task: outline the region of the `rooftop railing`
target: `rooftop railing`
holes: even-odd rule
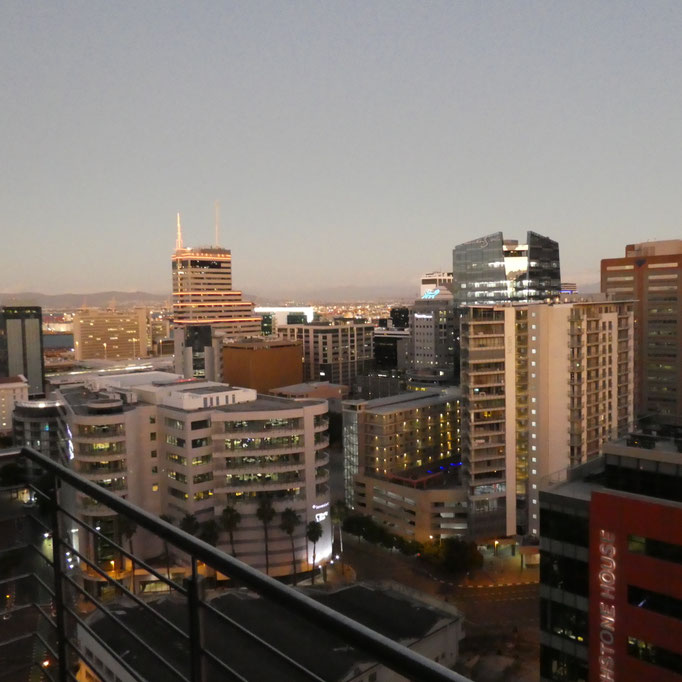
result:
[[[30,448],[0,451],[0,467],[26,459],[43,470],[44,476],[3,488],[1,502],[9,526],[0,534],[8,546],[0,549],[0,581],[6,594],[0,627],[0,662],[4,671],[24,669],[22,679],[143,681],[163,679],[199,682],[254,679],[319,680],[337,679],[318,665],[333,656],[357,654],[352,665],[369,674],[380,663],[405,678],[427,682],[469,682],[466,678],[257,570],[91,482]],[[107,534],[112,517],[82,519],[75,514],[75,494],[86,495],[116,516],[128,549]],[[164,548],[160,560],[144,559],[133,552],[132,538],[140,529]],[[311,632],[308,640],[290,642],[268,637],[268,621],[285,622],[285,630]],[[219,576],[244,589],[230,588],[208,597],[207,588]],[[250,618],[249,609],[257,598],[269,610]],[[229,594],[233,597],[231,610],[220,606]],[[15,466],[12,475],[21,480],[21,466]],[[21,553],[14,571],[11,554]],[[164,599],[150,599],[164,592]]]

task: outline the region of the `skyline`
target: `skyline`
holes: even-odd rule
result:
[[[213,241],[215,199],[221,202],[221,246],[233,250],[235,288],[260,295],[357,285],[413,288],[422,272],[451,269],[454,245],[501,229],[507,238],[523,238],[529,228],[560,242],[563,279],[584,285],[598,282],[600,259],[623,256],[626,243],[680,237],[682,218],[677,186],[682,168],[682,77],[678,67],[682,60],[682,6],[673,2],[555,6],[532,1],[523,5],[377,2],[324,6],[254,2],[244,6],[209,2],[197,7],[149,2],[142,7],[105,8],[77,2],[64,9],[5,3],[0,10],[0,57],[9,68],[0,77],[7,102],[0,116],[4,133],[0,210],[4,270],[0,290],[88,293],[109,289],[170,292],[170,260],[175,238],[175,213],[181,211],[185,244],[196,247]]]

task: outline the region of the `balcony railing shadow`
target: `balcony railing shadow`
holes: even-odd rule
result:
[[[208,682],[215,680],[345,680],[402,679],[467,682],[466,678],[342,614],[301,591],[289,587],[123,499],[35,451],[27,448],[0,452],[0,465],[27,460],[45,474],[4,490],[7,531],[1,534],[7,546],[0,545],[0,584],[5,592],[4,610],[0,601],[0,656],[0,679],[140,681],[145,680],[186,680]],[[130,543],[116,543],[108,532],[111,517],[79,517],[76,512],[76,495],[89,497],[118,516],[126,526],[142,530],[160,540],[165,550],[159,561],[143,560]],[[217,594],[211,587],[227,577],[232,587]],[[379,665],[394,671],[393,677]]]

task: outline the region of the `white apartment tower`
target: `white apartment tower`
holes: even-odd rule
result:
[[[256,515],[262,496],[269,497],[276,514],[269,529],[268,559],[270,576],[290,575],[292,559],[290,538],[279,528],[281,511],[291,507],[301,518],[293,537],[299,571],[309,571],[312,563],[312,548],[305,538],[306,523],[316,520],[323,524],[323,536],[316,549],[317,563],[325,563],[331,552],[327,401],[323,400],[299,400],[259,395],[253,390],[207,381],[184,379],[180,376],[156,371],[130,374],[88,377],[80,383],[62,385],[55,394],[64,406],[72,467],[82,475],[152,513],[169,515],[177,523],[190,514],[201,524],[214,520],[220,525],[222,512],[228,506],[235,508],[242,518],[234,532],[234,553],[240,559],[263,571],[266,566],[263,525]],[[125,544],[116,514],[79,493],[76,497],[76,513],[105,536]],[[117,577],[133,581],[130,565],[117,565],[120,559],[105,541],[86,549],[94,562],[108,570],[112,565]],[[163,550],[158,540],[139,530],[135,536],[136,551],[143,559],[158,556]],[[222,531],[217,546],[232,554],[232,546],[227,533]],[[147,577],[135,575],[136,591]],[[90,591],[103,586],[93,577]]]
[[[599,295],[590,298],[568,297],[561,303],[469,307],[462,321],[462,448],[469,494],[470,534],[480,537],[539,533],[538,490],[541,481],[600,454],[603,443],[627,433],[633,426],[633,315],[631,302],[615,301]]]

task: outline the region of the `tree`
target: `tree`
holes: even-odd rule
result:
[[[313,557],[312,566],[313,566],[311,582],[314,586],[316,562],[316,545],[323,535],[323,530],[321,524],[317,521],[312,521],[308,523],[306,530],[306,539],[313,544]]]
[[[296,586],[297,582],[296,578],[297,570],[293,535],[296,528],[302,522],[299,516],[292,508],[285,508],[281,514],[281,520],[280,529],[284,531],[290,538],[292,556],[293,578],[293,585]]]
[[[273,507],[271,496],[267,493],[259,495],[259,502],[257,510],[257,518],[262,522],[264,531],[265,547],[266,575],[269,575],[269,554],[268,531],[268,527],[275,515],[275,511]]]
[[[181,520],[179,525],[180,529],[192,535],[196,535],[200,528],[200,524],[194,515],[190,514],[186,514]]]
[[[225,506],[221,515],[221,522],[224,529],[228,533],[232,551],[232,555],[236,558],[236,554],[234,542],[234,532],[241,521],[241,514],[237,509],[231,506]]]
[[[132,539],[137,529],[137,525],[130,518],[120,515],[118,517],[118,527],[122,545],[124,538],[128,540],[130,554],[134,555],[133,548]]]
[[[215,547],[218,541],[220,528],[216,520],[211,519],[201,524],[198,537],[205,542]]]
[[[339,534],[339,548],[341,555],[343,552],[343,545],[342,530],[344,522],[348,515],[348,509],[344,501],[338,500],[332,504],[330,510],[332,525],[332,529],[334,525],[338,526]],[[332,539],[332,545],[333,543],[333,537]]]

